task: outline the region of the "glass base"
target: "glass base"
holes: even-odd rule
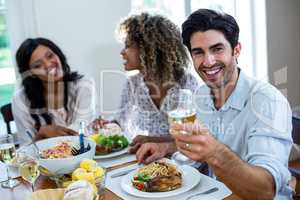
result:
[[[187,165],[191,166],[197,162],[195,161],[190,159],[181,153],[177,151],[178,152],[176,152],[172,155],[171,160],[173,160],[176,164],[181,165]]]
[[[1,186],[4,188],[13,188],[20,184],[20,182],[19,181],[14,179],[9,179],[11,180],[8,180],[2,183]]]

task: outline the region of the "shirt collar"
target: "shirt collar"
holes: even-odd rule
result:
[[[250,85],[248,81],[248,77],[245,75],[241,69],[239,69],[240,73],[239,74],[238,80],[235,88],[232,93],[229,97],[226,102],[222,107],[221,109],[223,110],[227,110],[230,107],[238,110],[241,111],[245,105],[247,101],[249,95]]]
[[[241,69],[239,69],[240,72],[236,86],[232,93],[227,100],[220,110],[224,111],[229,109],[230,108],[236,109],[240,111],[242,110],[247,101],[250,88],[250,85],[248,80],[249,78],[245,75]],[[201,93],[207,96],[207,98],[204,98],[204,103],[205,105],[215,109],[214,103],[209,88],[206,84],[202,89]]]

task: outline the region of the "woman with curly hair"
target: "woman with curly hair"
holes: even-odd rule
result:
[[[89,123],[93,116],[95,109],[95,90],[93,81],[85,78],[76,72],[72,72],[65,56],[61,50],[56,44],[49,40],[44,38],[29,38],[22,43],[16,53],[16,58],[18,69],[22,79],[22,87],[15,94],[12,101],[12,109],[17,128],[17,132],[21,138],[25,138],[27,130],[35,134],[36,139],[40,139],[62,135],[72,135],[76,134],[79,127],[79,122],[84,121]]]
[[[121,53],[126,71],[139,70],[138,74],[129,77],[122,94],[119,113],[117,120],[121,127],[130,138],[134,138],[130,149],[132,153],[136,151],[142,143],[149,142],[160,142],[170,140],[167,112],[170,106],[169,101],[171,94],[183,88],[195,89],[198,85],[197,81],[187,70],[189,61],[187,52],[181,40],[181,36],[179,28],[172,22],[168,19],[160,15],[152,15],[148,13],[142,13],[138,15],[132,15],[120,23],[118,29],[118,33],[125,46],[122,50]],[[100,123],[106,122],[103,119]]]

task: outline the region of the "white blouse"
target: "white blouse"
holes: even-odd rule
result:
[[[129,77],[123,90],[118,114],[116,119],[119,123],[127,136],[132,139],[137,135],[158,136],[169,134],[169,128],[168,121],[167,112],[171,110],[174,106],[170,100],[172,94],[180,89],[189,89],[195,91],[199,87],[200,83],[191,73],[187,72],[186,71],[180,82],[168,90],[168,91],[159,108],[155,105],[150,96],[149,89],[145,84],[143,75],[140,73]]]
[[[67,127],[76,131],[79,129],[79,124],[82,120],[87,124],[92,121],[95,114],[95,97],[96,99],[95,85],[93,80],[84,78],[82,78],[77,81],[69,83],[68,98],[68,113],[65,108],[53,109],[49,109],[48,112],[51,116],[54,124],[62,126]],[[14,118],[16,125],[18,137],[19,137],[25,140],[28,140],[27,136],[25,132],[27,129],[33,133],[35,132],[35,122],[31,115],[32,111],[33,113],[40,112],[37,110],[30,110],[30,104],[26,96],[23,88],[20,88],[15,94],[12,100],[12,110]],[[39,118],[42,125],[46,124],[43,118],[38,115]]]

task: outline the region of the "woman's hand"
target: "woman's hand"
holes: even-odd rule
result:
[[[111,121],[100,118],[98,118],[94,120],[89,126],[95,131],[99,131],[100,128],[103,128],[105,124],[110,123],[110,122]]]
[[[176,151],[176,147],[174,143],[175,142],[162,142],[160,143],[146,143],[141,145],[136,154],[136,157],[139,163],[149,164],[150,163],[154,161],[162,158],[175,152]]]
[[[79,134],[77,132],[71,129],[64,127],[56,125],[43,125],[45,126],[41,126],[36,137],[38,139],[48,138],[58,136],[62,136],[75,135]]]
[[[132,153],[136,153],[139,148],[140,148],[142,144],[152,142],[150,143],[155,143],[168,142],[173,141],[172,137],[170,135],[164,136],[147,136],[139,135],[135,137],[130,145],[129,152]]]

